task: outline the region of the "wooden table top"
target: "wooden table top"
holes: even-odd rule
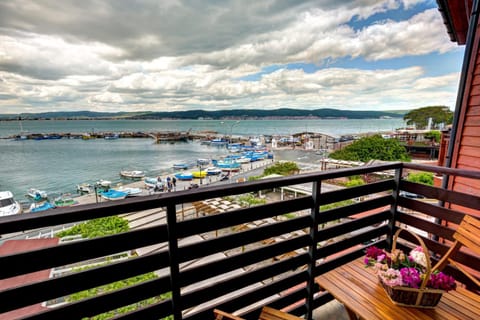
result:
[[[442,319],[446,320],[459,319],[463,320],[468,319],[476,320],[480,319],[480,296],[459,287],[455,291],[451,291],[444,293],[438,305],[433,309],[398,306],[392,302],[380,284],[372,268],[365,268],[362,258],[335,269],[316,278],[316,282],[323,288],[329,292],[348,309],[356,314],[362,319],[374,320],[421,319]]]

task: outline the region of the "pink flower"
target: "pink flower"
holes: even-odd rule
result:
[[[389,286],[399,286],[403,285],[402,276],[399,270],[395,270],[395,269],[390,268],[385,271],[379,272],[379,275],[384,283]]]
[[[409,257],[417,264],[422,266],[425,267],[427,266],[427,258],[424,252],[423,253],[423,248],[420,246],[415,247],[410,253]]]

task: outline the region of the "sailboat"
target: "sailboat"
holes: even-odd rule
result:
[[[15,140],[26,140],[28,139],[27,134],[27,132],[23,130],[23,126],[22,121],[20,116],[19,118],[20,134],[15,136]]]

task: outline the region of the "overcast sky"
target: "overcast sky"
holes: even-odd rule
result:
[[[445,105],[454,108],[464,48],[450,41],[435,1],[398,0],[319,0],[315,1],[285,0],[223,0],[201,1],[163,0],[111,1],[89,0],[17,0],[0,2],[0,113],[91,110],[96,111],[168,111],[198,109],[208,110],[253,108],[274,109],[282,107],[307,109],[330,108],[354,110],[386,110],[412,109],[432,105]]]

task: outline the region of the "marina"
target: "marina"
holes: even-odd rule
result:
[[[226,125],[214,120],[141,120],[137,121],[109,120],[69,120],[24,121],[20,127],[18,121],[0,121],[0,160],[10,165],[0,167],[0,190],[9,190],[27,212],[32,202],[32,197],[27,197],[28,189],[33,188],[46,192],[53,205],[58,198],[65,194],[71,194],[76,200],[80,195],[95,194],[95,186],[99,181],[112,187],[125,186],[139,179],[140,186],[144,187],[158,176],[164,177],[171,176],[183,171],[192,174],[191,179],[188,175],[177,182],[184,188],[200,182],[192,176],[206,174],[204,181],[219,179],[221,175],[230,172],[235,173],[252,168],[252,162],[241,152],[254,147],[251,142],[260,143],[259,136],[265,141],[269,141],[259,132],[261,128],[263,134],[283,134],[289,136],[296,132],[311,130],[341,134],[349,131],[360,132],[391,129],[403,123],[398,119],[370,119],[368,120],[284,120],[280,121],[264,120],[244,120],[229,130]],[[299,150],[283,150],[280,146],[270,151],[275,160],[285,160],[316,163],[324,156],[310,152]],[[146,132],[190,132],[194,140],[157,143]],[[77,132],[81,135],[85,134],[89,139],[72,139],[73,134],[62,136],[59,132]],[[44,138],[48,136],[50,139],[27,139],[28,135],[33,133]],[[260,160],[257,154],[250,150],[252,159]],[[163,188],[162,183],[155,182],[151,187]],[[26,139],[15,140],[11,138],[19,134]],[[213,160],[218,161],[223,168],[213,165]],[[173,165],[182,165],[182,168],[174,168]],[[139,176],[135,177],[134,171],[138,171]],[[347,131],[338,131],[339,127]],[[236,164],[229,164],[230,159]],[[271,142],[265,146],[271,147]],[[98,188],[105,187],[97,184]]]

